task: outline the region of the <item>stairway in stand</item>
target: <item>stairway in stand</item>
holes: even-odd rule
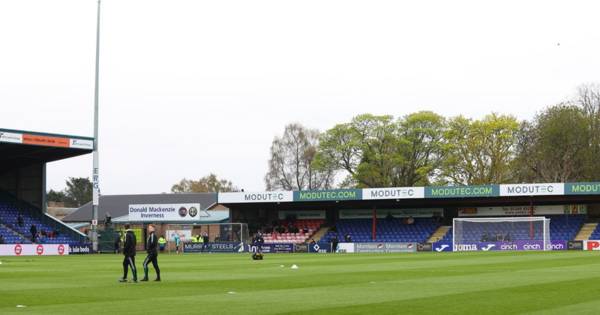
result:
[[[430,237],[427,242],[429,243],[433,243],[438,241],[444,238],[444,237],[448,232],[451,227],[449,226],[440,226]]]
[[[578,233],[575,238],[575,240],[588,240],[598,225],[598,223],[585,223],[582,227],[580,231]]]

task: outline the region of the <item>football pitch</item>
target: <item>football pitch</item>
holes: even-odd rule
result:
[[[600,256],[595,252],[573,251],[550,252],[486,252],[464,253],[366,254],[267,254],[264,261],[252,261],[248,254],[166,255],[159,256],[163,282],[131,283],[117,283],[122,271],[120,255],[89,255],[58,257],[0,257],[0,314],[307,314],[600,314]],[[143,255],[139,254],[137,264],[141,275]],[[290,269],[294,263],[299,269]],[[151,267],[150,278],[155,276]]]

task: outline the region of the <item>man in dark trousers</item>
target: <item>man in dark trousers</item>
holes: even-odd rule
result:
[[[160,271],[157,260],[158,253],[157,249],[158,245],[158,239],[155,234],[155,227],[152,223],[148,227],[148,231],[149,235],[146,244],[147,256],[144,261],[143,265],[144,271],[144,278],[140,281],[148,281],[148,274],[149,270],[148,265],[151,261],[156,273],[156,277],[155,281],[161,281],[160,275]]]
[[[32,237],[31,240],[34,244],[36,242],[37,230],[36,226],[32,224],[30,228],[30,232]]]
[[[123,247],[124,260],[123,261],[123,278],[118,281],[123,282],[127,282],[128,267],[131,267],[132,272],[133,276],[133,282],[137,282],[137,270],[135,265],[136,245],[136,239],[135,235],[131,229],[130,231],[130,225],[126,223],[125,227],[126,231],[124,244]]]

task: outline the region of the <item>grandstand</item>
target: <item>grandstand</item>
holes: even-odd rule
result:
[[[243,192],[221,193],[218,197],[218,203],[229,208],[232,222],[247,222],[251,232],[266,231],[265,238],[267,244],[288,243],[296,244],[315,240],[321,249],[329,247],[335,237],[340,243],[373,244],[384,248],[388,244],[447,244],[452,244],[453,231],[451,226],[454,218],[519,217],[546,217],[550,219],[550,240],[557,242],[564,242],[600,238],[600,229],[596,223],[600,217],[600,192],[598,183],[540,183],[451,187],[408,187],[328,190],[320,191]],[[476,227],[465,232],[469,242],[480,242],[530,240],[540,238],[541,231],[530,230],[528,225],[517,229],[514,225],[496,225],[491,232],[482,227]],[[321,225],[318,229],[314,226],[308,233],[281,231],[272,228],[274,220],[283,221],[290,218],[298,226],[311,219]],[[581,232],[593,226],[593,232],[588,235]]]
[[[91,138],[16,130],[0,129],[0,234],[6,244],[81,244],[86,242],[85,235],[71,228],[46,213],[46,163],[90,153],[92,152],[93,142]],[[30,230],[33,224],[39,234],[33,239]]]
[[[334,231],[329,230],[322,240],[326,243],[330,241],[334,236],[343,243],[347,234],[350,236],[353,242],[409,242],[424,243],[435,231],[439,227],[439,223],[433,218],[415,218],[413,224],[408,224],[401,219],[395,218],[390,219],[377,220],[375,238],[372,237],[372,221],[368,219],[344,219],[340,220],[336,223]]]

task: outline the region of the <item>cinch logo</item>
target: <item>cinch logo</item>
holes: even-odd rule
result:
[[[524,244],[523,247],[524,250],[541,250],[541,246],[538,244]]]
[[[504,244],[500,246],[500,249],[503,250],[516,250],[518,249],[516,244]]]
[[[600,241],[587,241],[586,244],[586,250],[600,250]]]
[[[565,248],[563,244],[559,243],[560,244],[548,244],[547,247],[548,249],[555,250],[564,250]]]
[[[494,246],[495,248],[495,244],[488,244],[487,246],[482,248],[482,251],[488,251],[492,249]]]
[[[438,252],[440,252],[445,251],[443,250],[449,247],[449,245],[445,244],[443,244],[445,245],[440,245],[442,246],[438,247],[434,249]]]
[[[477,245],[475,244],[459,244],[454,246],[454,251],[477,251],[478,249]]]

